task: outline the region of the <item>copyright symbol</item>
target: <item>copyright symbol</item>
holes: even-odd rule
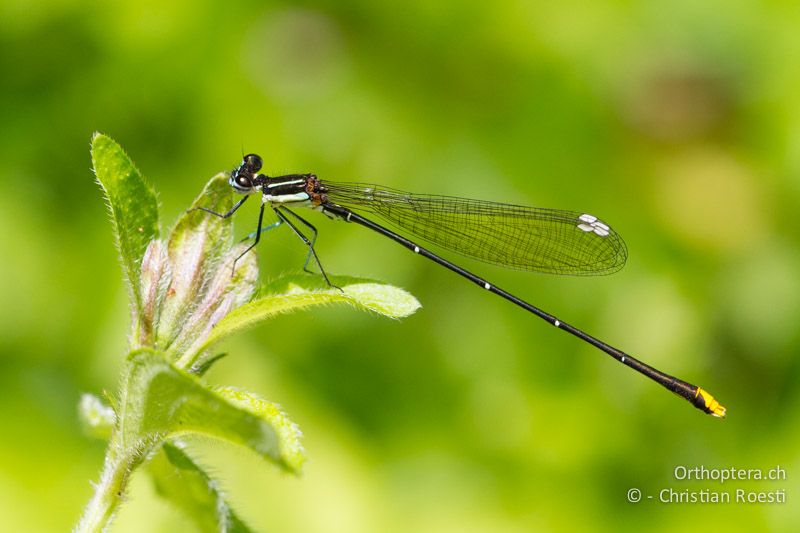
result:
[[[640,489],[636,488],[632,488],[627,491],[627,498],[630,503],[638,503],[641,499],[641,493]]]

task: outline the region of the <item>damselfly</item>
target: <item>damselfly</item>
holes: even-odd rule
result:
[[[321,212],[331,218],[359,224],[393,240],[417,254],[433,261],[595,347],[682,397],[703,411],[724,418],[726,409],[705,390],[654,368],[542,310],[385,227],[356,213],[352,208],[368,212],[423,240],[468,257],[489,263],[519,270],[568,275],[595,275],[612,273],[622,268],[627,258],[627,250],[623,240],[612,228],[594,216],[586,213],[529,207],[448,196],[414,194],[372,184],[332,182],[318,179],[314,174],[294,174],[272,177],[260,173],[262,158],[250,153],[231,173],[229,183],[242,197],[227,213],[217,213],[204,207],[199,209],[223,218],[230,217],[252,194],[261,194],[262,201],[253,243],[242,255],[250,251],[260,241],[265,206],[269,205],[278,219],[271,227],[286,224],[309,247],[304,269],[313,257],[327,283],[332,285],[315,251],[317,229],[289,207],[307,207]],[[304,234],[298,224],[311,233],[311,238]]]

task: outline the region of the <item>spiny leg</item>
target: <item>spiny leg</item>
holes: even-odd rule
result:
[[[312,251],[316,243],[318,233],[316,228],[309,222],[293,211],[284,206],[283,205],[282,210],[292,215],[296,219],[308,228],[310,229],[313,235],[310,240],[311,241],[308,253],[303,267],[304,271],[309,273],[313,273],[308,267],[309,262],[312,256]]]
[[[310,253],[314,258],[320,270],[320,271],[328,286],[342,290],[341,288],[331,283],[317,255],[313,244],[282,212],[278,207],[273,206],[273,209],[278,217],[292,229],[295,233],[309,248]]]

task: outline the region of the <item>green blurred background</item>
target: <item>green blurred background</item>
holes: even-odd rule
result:
[[[280,317],[226,344],[230,356],[208,375],[211,382],[242,386],[280,403],[303,430],[310,461],[301,480],[284,475],[245,452],[214,442],[195,443],[195,454],[220,477],[236,509],[258,530],[310,532],[654,530],[796,530],[800,522],[800,397],[799,390],[800,243],[800,12],[794,2],[709,1],[599,2],[196,2],[97,2],[5,0],[0,5],[0,511],[4,531],[63,531],[74,525],[100,470],[105,444],[82,436],[75,408],[80,392],[115,391],[128,322],[124,287],[105,207],[90,170],[89,139],[98,130],[120,141],[159,192],[166,227],[214,173],[237,165],[243,151],[260,152],[268,173],[309,172],[340,181],[370,181],[419,192],[452,194],[597,213],[624,235],[631,254],[626,268],[614,276],[595,278],[549,277],[462,262],[496,283],[650,363],[709,389],[727,406],[730,418],[720,421],[704,415],[601,353],[362,228],[308,215],[321,231],[318,250],[330,272],[376,278],[411,290],[425,307],[400,323],[343,308],[328,308]],[[136,477],[113,531],[172,531],[188,527],[186,519],[158,499],[143,471]],[[630,504],[625,495],[633,486],[656,498],[660,489],[787,490],[787,504]],[[783,482],[692,483],[673,479],[677,467],[785,468]],[[287,230],[270,233],[259,248],[263,279],[299,269],[306,250]],[[251,232],[258,208],[254,203],[237,214],[238,233]]]

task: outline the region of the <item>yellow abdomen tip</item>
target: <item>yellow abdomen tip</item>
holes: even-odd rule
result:
[[[726,408],[719,403],[712,395],[703,389],[698,387],[697,389],[696,396],[702,398],[704,403],[706,412],[716,417],[724,418],[726,415]]]

